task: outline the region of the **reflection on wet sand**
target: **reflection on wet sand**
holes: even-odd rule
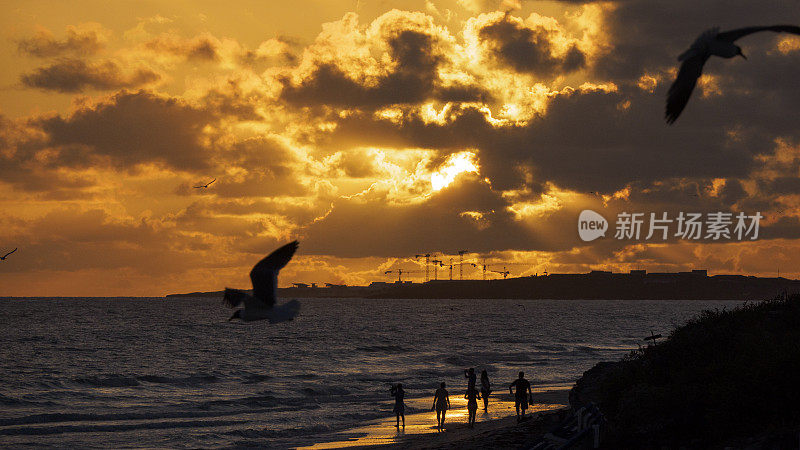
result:
[[[492,396],[488,412],[478,411],[475,429],[467,428],[467,400],[460,396],[451,396],[452,409],[448,410],[445,428],[442,433],[437,429],[436,413],[430,410],[430,398],[426,397],[406,399],[406,430],[395,428],[395,417],[389,414],[384,418],[368,422],[362,426],[335,433],[329,442],[321,442],[309,447],[300,447],[306,449],[323,449],[364,446],[388,445],[411,441],[426,434],[439,434],[438,440],[443,439],[442,444],[468,438],[473,434],[479,433],[498,427],[514,426],[515,422],[500,421],[515,415],[515,405],[512,397],[507,395]],[[534,403],[527,412],[534,414],[564,408],[567,403],[568,387],[557,387],[556,388],[534,389]],[[391,409],[387,403],[387,410]]]

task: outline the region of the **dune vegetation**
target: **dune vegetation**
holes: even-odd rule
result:
[[[584,374],[571,394],[573,404],[591,401],[598,405],[606,418],[605,443],[610,448],[711,447],[796,448],[800,426],[800,389],[797,384],[800,371],[800,295],[791,295],[757,303],[746,303],[731,310],[719,309],[705,311],[685,325],[675,328],[664,342],[632,352],[620,362],[599,364]]]

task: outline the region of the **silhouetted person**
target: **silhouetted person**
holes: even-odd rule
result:
[[[470,369],[465,369],[465,378],[468,378],[468,387],[470,386],[474,388],[476,383],[476,378],[475,369],[473,368],[468,368]]]
[[[491,392],[491,385],[489,381],[487,370],[483,370],[481,374],[481,397],[483,398],[484,406],[484,411],[488,413],[488,399]]]
[[[444,427],[446,412],[450,407],[449,393],[445,388],[445,384],[443,381],[435,392],[433,404],[433,409],[435,409],[437,414],[437,428],[441,431]]]
[[[515,404],[517,415],[517,422],[524,420],[526,410],[528,406],[528,400],[529,396],[532,404],[532,395],[530,383],[524,378],[524,372],[520,371],[519,374],[519,378],[510,384],[509,389],[511,393],[515,394]],[[516,386],[516,393],[514,393],[512,389]]]
[[[391,395],[395,398],[395,405],[393,411],[395,412],[397,420],[396,424],[396,428],[400,429],[400,420],[402,416],[403,429],[405,425],[404,410],[404,391],[402,387],[402,384],[398,383],[397,385],[393,385],[390,390]]]
[[[476,418],[476,412],[478,407],[477,400],[480,396],[479,391],[473,386],[468,386],[465,397],[468,401],[467,405],[468,413],[468,426],[473,429]]]

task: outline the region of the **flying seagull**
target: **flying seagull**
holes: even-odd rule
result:
[[[3,256],[0,256],[0,260],[4,260],[10,255],[18,250],[18,248],[15,248],[15,249],[10,252],[9,252]]]
[[[213,183],[217,180],[216,179],[215,177],[212,181],[204,185],[195,186],[192,188],[207,188]]]
[[[712,55],[729,59],[738,56],[747,59],[739,46],[733,44],[736,40],[750,34],[763,31],[784,32],[800,35],[800,27],[791,25],[776,25],[772,26],[758,26],[741,28],[723,32],[719,32],[719,28],[713,28],[700,35],[687,51],[681,54],[677,59],[682,62],[676,79],[669,89],[665,117],[668,124],[674,123],[687,104],[698,79],[701,75],[704,64]]]
[[[277,249],[256,264],[250,272],[250,276],[253,288],[253,296],[236,289],[225,288],[223,302],[233,308],[243,304],[245,308],[236,310],[229,320],[240,319],[246,322],[267,319],[271,323],[275,323],[291,320],[299,313],[300,303],[295,299],[280,305],[276,305],[277,293],[277,279],[278,273],[291,259],[299,245],[296,240]]]

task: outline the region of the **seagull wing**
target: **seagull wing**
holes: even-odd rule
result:
[[[11,254],[17,251],[18,249],[19,248],[15,248],[15,249],[8,253],[3,256],[3,258],[5,258]]]
[[[299,245],[296,240],[279,248],[257,263],[250,272],[250,276],[253,287],[253,297],[265,304],[261,306],[271,307],[275,304],[276,298],[277,280],[278,272],[289,262],[296,251]]]
[[[800,35],[800,27],[792,25],[775,25],[773,26],[757,26],[741,28],[723,32],[717,34],[717,39],[730,42],[733,42],[740,38],[753,33],[764,31],[783,32]]]
[[[207,187],[214,183],[216,180],[216,178],[215,178],[205,186]]]
[[[224,304],[232,308],[234,308],[245,302],[249,295],[246,293],[237,289],[226,288],[224,292],[223,300],[223,304]]]
[[[699,53],[685,59],[680,68],[676,79],[669,89],[668,94],[665,117],[668,124],[674,123],[687,104],[699,77],[701,76],[703,67],[708,58],[708,54],[699,54]]]

